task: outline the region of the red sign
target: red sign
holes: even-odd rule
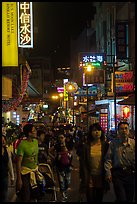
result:
[[[108,113],[100,113],[100,123],[102,128],[106,133],[108,129]]]
[[[115,74],[115,78],[117,83],[126,82],[133,82],[134,76],[133,75],[133,71],[116,71]]]
[[[134,89],[134,82],[133,84],[134,78],[133,71],[119,71],[115,72],[116,87],[116,91],[117,93],[120,92],[132,92]]]
[[[132,92],[134,89],[134,84],[132,83],[119,83],[117,84],[116,85],[116,90],[117,94],[119,92]]]
[[[124,106],[123,109],[123,116],[124,118],[128,118],[130,115],[130,110],[129,106]]]

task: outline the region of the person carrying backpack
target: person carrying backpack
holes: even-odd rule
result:
[[[72,156],[70,152],[67,148],[65,142],[65,138],[63,134],[60,134],[58,137],[58,146],[56,150],[57,154],[56,159],[56,166],[58,179],[59,183],[60,191],[62,195],[62,201],[66,201],[67,197],[67,192],[71,179],[71,168]]]

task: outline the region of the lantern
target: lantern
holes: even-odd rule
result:
[[[130,110],[129,106],[124,106],[123,109],[123,116],[124,118],[128,118],[130,115]]]

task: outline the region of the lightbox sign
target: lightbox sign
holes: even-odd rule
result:
[[[123,83],[128,82],[133,82],[134,78],[133,73],[133,71],[116,71],[115,74],[115,78],[116,82],[125,82]]]
[[[87,66],[87,64],[91,63],[93,67],[94,66],[97,67],[101,67],[104,62],[104,54],[98,53],[90,53],[86,52],[88,53],[79,53],[79,66],[80,68],[83,67]]]
[[[64,101],[68,101],[68,93],[66,89],[66,85],[64,83]]]
[[[64,93],[64,87],[57,87],[57,92],[60,93]]]
[[[2,2],[2,66],[6,67],[10,66],[18,66],[18,46],[17,29],[17,3],[15,2]]]
[[[19,47],[28,48],[33,48],[33,19],[32,6],[32,2],[18,2],[18,45]]]
[[[116,86],[116,93],[123,92],[133,92],[134,88],[134,86],[133,82],[129,83],[117,83]]]
[[[116,87],[116,91],[117,93],[120,92],[132,92],[134,89],[134,82],[133,84],[134,78],[133,71],[123,71],[119,72],[121,71],[116,71],[115,74]]]

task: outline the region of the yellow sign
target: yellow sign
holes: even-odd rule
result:
[[[17,33],[17,3],[15,2],[2,2],[2,66],[18,66],[18,50]]]
[[[68,93],[66,89],[66,85],[64,85],[64,101],[68,101]]]

